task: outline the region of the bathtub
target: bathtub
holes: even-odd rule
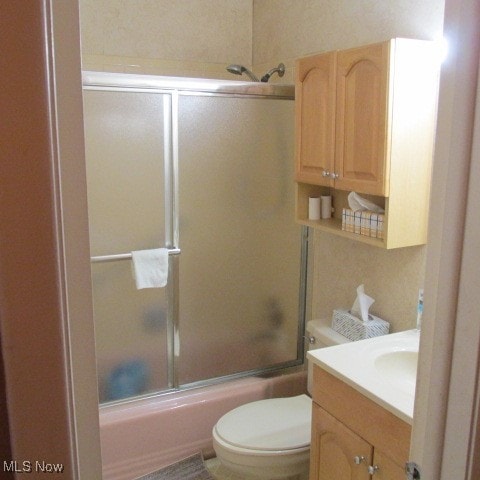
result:
[[[212,428],[221,416],[230,410],[245,403],[266,398],[298,395],[306,392],[306,370],[267,378],[252,377],[231,381],[212,386],[178,392],[100,408],[100,429],[104,480],[130,480],[172,463],[198,451],[202,451],[206,459],[214,455],[212,443]]]

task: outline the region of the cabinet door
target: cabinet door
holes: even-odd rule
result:
[[[400,466],[387,456],[377,449],[375,449],[374,458],[374,464],[378,466],[378,470],[376,471],[374,476],[375,480],[405,480],[406,476],[404,467]]]
[[[388,87],[389,77],[389,42],[337,52],[337,94],[335,172],[338,176],[335,187],[344,190],[351,190],[367,194],[384,195],[388,172],[386,160],[387,150]]]
[[[310,480],[369,480],[370,476],[366,467],[371,464],[373,449],[371,445],[314,403],[313,408],[313,414],[310,471]],[[355,457],[364,458],[360,464],[355,463]]]
[[[297,61],[296,74],[296,181],[329,186],[333,185],[333,180],[329,177],[324,176],[328,172],[333,172],[335,141],[335,63],[336,51],[305,58]]]

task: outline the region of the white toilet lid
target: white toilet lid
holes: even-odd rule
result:
[[[257,401],[243,405],[225,414],[217,423],[215,429],[218,436],[224,441],[232,445],[243,448],[255,450],[285,450],[306,447],[310,445],[311,427],[311,400],[306,394],[294,397],[269,399]]]

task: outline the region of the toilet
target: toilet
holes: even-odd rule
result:
[[[249,403],[236,408],[222,416],[213,429],[213,444],[217,457],[224,466],[246,480],[252,479],[273,480],[280,479],[299,480],[308,479],[311,432],[311,398],[305,394],[293,397],[265,399]],[[309,349],[316,349],[348,342],[349,340],[331,329],[324,321],[313,320],[307,323],[307,338],[309,338]],[[308,392],[311,392],[313,366],[308,364]]]

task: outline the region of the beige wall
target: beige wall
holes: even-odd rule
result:
[[[356,296],[356,289],[359,284],[364,284],[366,293],[375,299],[370,312],[391,323],[391,331],[400,331],[415,327],[416,321],[416,304],[418,296],[418,289],[423,286],[425,265],[425,247],[412,247],[393,250],[385,250],[325,233],[316,233],[315,238],[312,306],[312,317],[331,320],[333,308],[350,308]]]
[[[287,73],[281,81],[293,82],[295,58],[318,52],[357,46],[398,36],[426,39],[438,38],[442,33],[444,0],[359,0],[354,2],[347,0],[195,0],[171,2],[167,0],[130,2],[118,0],[81,0],[83,61],[84,68],[177,75],[190,75],[220,78],[234,78],[224,70],[226,64],[236,62],[254,66],[254,71],[259,75],[281,61],[287,65]],[[425,247],[418,247],[386,252],[324,233],[315,235],[312,318],[329,318],[334,307],[349,307],[355,298],[355,286],[363,282],[368,293],[377,300],[371,310],[392,323],[392,330],[398,331],[415,325],[418,290],[423,284]],[[275,75],[271,80],[280,81]]]
[[[253,65],[260,70],[271,64],[281,61],[287,65],[287,79],[294,79],[291,72],[295,58],[319,52],[358,46],[397,37],[428,39],[434,39],[440,36],[442,31],[444,0],[264,0],[254,0],[253,23]]]
[[[231,63],[240,63],[250,68],[252,63],[252,0],[92,0],[80,0],[82,53],[84,70],[92,70],[217,78],[233,78],[224,68]]]

